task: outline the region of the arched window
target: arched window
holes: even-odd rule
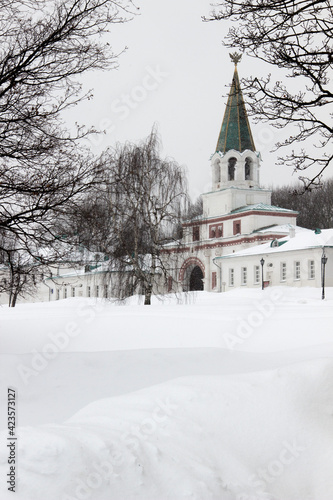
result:
[[[221,181],[220,161],[219,159],[216,159],[214,163],[214,182],[216,183],[220,183]]]
[[[245,180],[252,180],[252,160],[250,157],[246,157],[245,162]]]
[[[228,181],[232,181],[235,180],[235,171],[237,160],[236,158],[232,157],[228,159]]]

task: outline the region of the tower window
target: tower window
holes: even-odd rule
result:
[[[236,158],[232,157],[228,160],[228,181],[231,181],[235,180],[235,171],[237,160]]]
[[[245,162],[245,180],[252,180],[252,160],[250,157],[246,157]]]
[[[219,183],[221,180],[220,160],[217,159],[214,164],[214,177],[215,183]]]

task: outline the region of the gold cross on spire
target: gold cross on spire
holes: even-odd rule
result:
[[[238,62],[239,63],[241,61],[242,55],[241,53],[233,52],[234,53],[229,53],[229,55],[231,59],[232,63],[233,61],[236,67]]]

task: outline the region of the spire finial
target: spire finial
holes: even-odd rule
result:
[[[241,61],[242,55],[241,53],[233,52],[234,53],[229,53],[229,55],[231,59],[232,63],[233,61],[236,67],[238,62],[239,63]]]

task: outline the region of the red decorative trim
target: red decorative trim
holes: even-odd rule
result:
[[[205,276],[205,267],[201,260],[196,257],[189,257],[189,258],[185,260],[181,267],[179,274],[179,281],[181,281],[182,282],[184,278],[185,270],[191,265],[199,266],[201,269],[203,273],[203,276]]]
[[[277,239],[285,237],[287,235],[272,233],[265,233],[265,235],[261,235],[249,237],[244,237],[236,239],[229,240],[228,242],[219,241],[213,242],[208,242],[202,245],[198,244],[194,247],[192,247],[192,251],[197,251],[207,249],[211,249],[232,246],[243,243],[248,243],[259,242],[264,243],[273,239]],[[191,251],[191,247],[187,246],[182,247],[178,247],[170,248],[162,250],[162,253],[185,253]]]
[[[253,215],[263,215],[287,217],[297,217],[298,212],[291,212],[287,213],[281,212],[268,212],[257,210],[252,210],[252,211],[219,217],[212,219],[206,219],[199,221],[195,221],[186,223],[182,223],[184,227],[189,227],[195,225],[212,224],[232,219],[238,219],[246,216]]]

